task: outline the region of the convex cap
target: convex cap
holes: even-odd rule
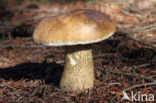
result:
[[[43,20],[39,23],[35,29],[33,36],[33,38],[36,42],[46,44],[44,45],[55,46],[74,45],[83,44],[87,44],[99,42],[106,39],[112,35],[115,31],[115,26],[112,22],[110,18],[106,15],[98,11],[83,9],[78,9],[80,10],[76,10],[69,12],[68,13],[56,16],[47,18]]]

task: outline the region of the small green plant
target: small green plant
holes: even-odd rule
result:
[[[42,0],[38,0],[37,2],[42,5],[46,5],[47,3],[47,1]]]
[[[104,0],[105,2],[109,2],[111,0]]]
[[[122,2],[117,2],[116,5],[120,7],[124,5]]]
[[[42,5],[52,5],[53,1],[54,0],[29,0],[30,3],[36,3]]]
[[[8,51],[13,49],[13,47],[11,46],[7,46],[9,47],[6,47],[7,52]]]
[[[16,0],[16,4],[18,5],[22,5],[23,4],[23,0]]]
[[[49,4],[52,5],[53,1],[54,0],[49,0]]]
[[[153,6],[156,6],[156,1],[154,1],[153,4]]]
[[[96,2],[101,0],[86,0],[86,4],[87,3],[91,4]]]
[[[66,3],[68,1],[66,0],[57,0],[61,3]]]
[[[0,34],[0,43],[8,39],[8,35],[6,34]]]

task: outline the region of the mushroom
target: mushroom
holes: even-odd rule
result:
[[[66,53],[64,70],[60,83],[60,87],[65,90],[75,92],[73,93],[78,93],[85,90],[93,87],[94,83],[94,67],[92,53],[92,48],[90,44],[99,42],[104,40],[112,36],[115,31],[115,27],[114,25],[108,16],[98,11],[86,9],[78,9],[64,14],[53,17],[49,17],[41,21],[37,26],[34,31],[33,38],[35,42],[41,43],[48,46],[64,46],[66,49],[67,55]]]

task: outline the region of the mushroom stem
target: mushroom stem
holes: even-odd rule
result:
[[[93,87],[94,81],[94,67],[92,54],[92,50],[91,46],[85,45],[79,45],[77,46],[67,47],[67,55],[65,59],[65,67],[60,84],[60,86],[62,89],[78,93],[85,90],[85,89],[89,89],[89,88]]]

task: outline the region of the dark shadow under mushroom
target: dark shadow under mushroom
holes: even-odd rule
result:
[[[51,84],[51,83],[56,86],[60,85],[59,84],[63,69],[63,66],[55,63],[55,62],[51,63],[25,63],[17,65],[13,67],[6,68],[0,69],[0,78],[4,78],[6,80],[10,80],[17,81],[23,79],[23,78],[29,80],[34,80],[36,79],[45,80],[46,84]]]

